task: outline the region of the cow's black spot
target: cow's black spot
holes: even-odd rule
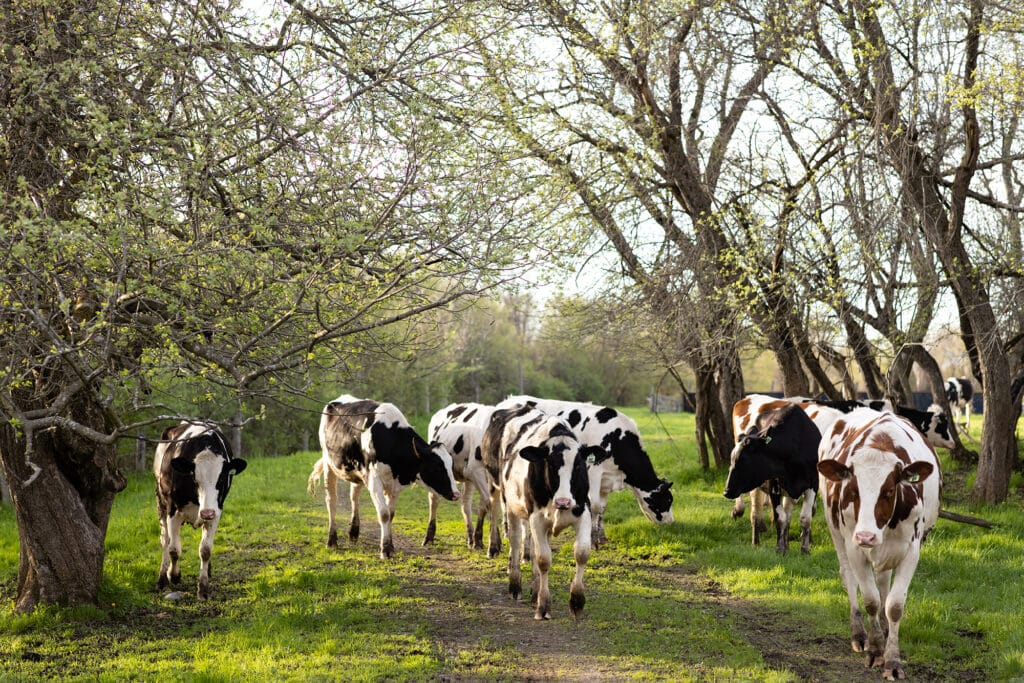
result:
[[[464,446],[464,441],[463,436],[461,433],[453,446],[453,453],[460,453]]]
[[[609,407],[604,407],[595,414],[595,418],[602,424],[606,423],[617,416],[618,412],[614,409]]]

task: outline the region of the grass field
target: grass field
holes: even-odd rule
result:
[[[11,509],[0,505],[0,679],[177,680],[877,680],[849,648],[848,615],[835,556],[819,509],[811,555],[776,556],[773,545],[750,547],[748,521],[729,519],[730,502],[721,497],[725,473],[701,471],[696,462],[692,415],[653,415],[633,409],[658,472],[673,481],[675,523],[657,527],[643,518],[632,494],[613,494],[605,517],[610,544],[593,553],[586,574],[586,618],[574,623],[568,612],[568,586],[572,568],[571,531],[557,539],[551,579],[554,619],[535,623],[529,603],[512,603],[505,598],[505,561],[465,548],[458,506],[442,504],[436,546],[422,549],[427,497],[420,487],[402,493],[395,528],[397,555],[390,562],[377,559],[377,526],[367,494],[363,502],[363,539],[332,552],[325,548],[326,520],[322,496],[308,496],[305,481],[318,454],[306,452],[251,460],[248,470],[236,479],[213,550],[213,598],[204,604],[194,599],[199,532],[184,530],[183,600],[170,602],[154,589],[160,552],[151,474],[135,474],[115,504],[107,541],[106,577],[100,608],[42,609],[25,616],[11,612],[17,568],[17,538]],[[927,543],[911,588],[900,640],[908,675],[915,680],[1003,680],[1024,677],[1024,628],[1019,614],[1024,601],[1024,509],[1019,488],[999,507],[964,505],[969,475],[945,463],[945,507],[995,520],[999,527],[989,530],[941,520]]]

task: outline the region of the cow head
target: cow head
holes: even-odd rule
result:
[[[641,503],[641,508],[647,518],[653,522],[663,524],[671,524],[674,520],[672,510],[673,496],[671,490],[672,483],[664,479],[659,479],[658,487],[642,496]]]
[[[194,480],[198,501],[200,522],[205,523],[218,519],[231,486],[233,476],[245,470],[247,462],[241,458],[231,459],[223,453],[209,447],[204,447],[193,457],[180,457],[172,459],[170,463],[172,470],[180,476],[190,477]]]
[[[725,498],[733,499],[756,488],[766,481],[780,475],[782,470],[772,458],[768,457],[772,436],[759,434],[753,430],[743,435],[732,451],[730,459],[730,467],[724,493]]]
[[[540,499],[537,503],[546,504],[549,500],[557,510],[572,510],[574,514],[580,514],[588,503],[589,485],[586,465],[588,458],[601,458],[607,453],[599,446],[581,447],[572,432],[560,422],[552,428],[548,437],[542,445],[528,445],[518,450],[519,457],[537,466],[530,468],[531,487],[535,493],[545,492],[551,494],[547,501]]]
[[[913,462],[907,465],[887,459],[866,459],[858,462],[856,468],[834,459],[824,459],[816,467],[832,488],[829,498],[833,505],[833,515],[837,516],[851,506],[855,521],[852,536],[853,541],[862,548],[870,549],[877,546],[883,541],[885,529],[894,527],[901,521],[907,518],[922,496],[921,483],[934,472],[932,463],[921,461]]]
[[[419,459],[419,469],[417,477],[426,487],[446,499],[454,501],[461,497],[454,478],[452,457],[444,445],[439,442],[428,444],[420,439],[414,438],[413,449]]]
[[[928,442],[934,447],[940,447],[950,449],[954,448],[955,444],[952,437],[949,420],[945,412],[930,412],[930,418],[922,430]]]

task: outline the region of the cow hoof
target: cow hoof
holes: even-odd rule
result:
[[[889,662],[884,665],[882,676],[886,680],[903,680],[906,676],[900,662]]]
[[[423,543],[423,546],[427,546],[432,544],[434,540],[436,531],[436,525],[432,523],[428,525]]]
[[[536,620],[551,620],[551,613],[546,613],[536,612],[534,618]]]
[[[204,601],[209,600],[209,589],[201,587],[198,591],[197,596],[199,600]]]
[[[867,644],[866,639],[866,635],[854,635],[851,641],[851,649],[855,652],[865,652]]]
[[[570,598],[570,611],[574,618],[579,618],[581,615],[585,605],[585,595],[575,593],[571,593]]]
[[[868,652],[865,659],[865,666],[868,668],[873,668],[879,666],[883,664],[883,657],[881,653],[876,653]]]
[[[156,586],[159,591],[165,588],[169,585],[169,581],[165,575],[161,574],[158,579]]]
[[[337,532],[335,531],[330,532],[326,543],[326,547],[332,549],[337,548]]]
[[[730,515],[732,519],[738,519],[744,514],[744,510],[740,509],[733,508]]]
[[[175,572],[177,573],[172,573],[170,577],[170,580],[172,584],[179,584],[181,580],[181,576],[180,572]]]

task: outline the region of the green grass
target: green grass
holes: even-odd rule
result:
[[[568,615],[568,585],[571,572],[571,531],[557,539],[551,579],[555,619],[535,623],[528,603],[515,606],[505,600],[505,561],[465,548],[458,506],[442,504],[436,547],[421,550],[427,498],[419,487],[403,492],[394,529],[399,552],[390,562],[378,560],[376,544],[367,538],[332,552],[324,547],[326,520],[322,494],[313,499],[304,490],[315,452],[255,460],[236,480],[217,536],[213,560],[213,599],[204,604],[194,599],[199,532],[184,530],[183,600],[168,602],[154,588],[160,550],[151,475],[135,474],[116,501],[108,534],[105,579],[100,608],[40,609],[26,616],[12,613],[18,549],[12,510],[0,507],[0,680],[77,679],[95,680],[397,680],[478,679],[791,680],[802,677],[872,680],[849,649],[846,601],[820,508],[816,514],[812,554],[777,557],[772,544],[750,547],[748,521],[729,519],[730,502],[721,497],[725,473],[704,473],[697,464],[692,415],[653,415],[633,409],[659,474],[673,480],[675,523],[657,527],[642,517],[632,494],[613,494],[605,516],[610,545],[594,552],[586,573],[587,617],[577,625]],[[946,506],[998,522],[991,531],[941,520],[926,545],[911,588],[900,641],[911,678],[1005,679],[1024,676],[1024,633],[1019,614],[1024,601],[1024,520],[1018,490],[1004,506]],[[944,462],[949,499],[964,500],[968,474]],[[363,494],[363,532],[376,536],[376,522],[368,495]],[[768,638],[758,634],[766,623],[784,627]]]

